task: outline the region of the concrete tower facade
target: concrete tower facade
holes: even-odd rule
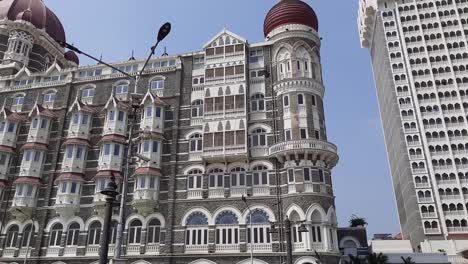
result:
[[[415,250],[423,240],[468,239],[467,207],[468,203],[468,134],[467,114],[468,108],[467,85],[468,80],[467,61],[468,56],[467,43],[468,29],[467,18],[468,2],[459,0],[383,1],[360,0],[358,24],[362,47],[369,49],[375,78],[380,110],[403,238],[411,240]]]
[[[4,103],[0,116],[0,188],[2,195],[0,215],[0,262],[21,262],[26,258],[37,263],[94,263],[97,259],[102,230],[105,197],[100,193],[114,176],[120,187],[126,158],[127,139],[133,116],[129,97],[139,98],[139,108],[133,130],[138,132],[134,139],[134,151],[150,160],[131,163],[122,252],[126,263],[146,263],[237,264],[250,263],[250,251],[254,252],[254,263],[284,263],[285,255],[285,232],[271,233],[271,222],[282,228],[287,217],[293,222],[292,231],[294,264],[316,264],[316,250],[324,263],[338,263],[340,257],[336,232],[337,227],[331,171],[338,161],[337,147],[327,141],[323,103],[324,89],[321,70],[318,19],[311,7],[299,0],[279,1],[265,18],[265,42],[252,44],[237,34],[224,30],[207,42],[199,52],[151,58],[135,92],[133,81],[104,65],[79,67],[78,56],[59,47],[58,42],[65,39],[59,20],[41,20],[48,9],[41,0],[0,0],[0,54],[3,58],[0,68],[5,70],[0,79],[0,101]],[[111,64],[129,74],[136,74],[145,61],[132,59]],[[115,249],[115,237],[119,211],[115,210],[112,218],[110,255]],[[302,222],[309,232],[298,232]],[[246,195],[249,207],[241,200]]]

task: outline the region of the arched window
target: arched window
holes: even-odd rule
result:
[[[245,171],[245,169],[241,168],[236,168],[232,170],[231,171],[231,187],[236,188],[242,188],[246,186]]]
[[[265,101],[264,96],[265,95],[257,93],[259,94],[254,94],[251,98],[251,110],[254,112],[261,111],[265,111]]]
[[[317,210],[315,210],[312,214],[311,219],[312,225],[311,229],[312,241],[314,243],[322,244],[322,225],[323,219],[321,213]]]
[[[116,85],[115,90],[115,94],[119,95],[120,94],[127,94],[129,90],[129,85],[126,83],[123,83]]]
[[[269,185],[267,168],[264,166],[257,166],[253,168],[252,176],[253,178],[253,186],[256,187],[267,186]]]
[[[128,242],[130,245],[135,244],[140,244],[141,242],[142,224],[143,223],[139,220],[135,220],[130,223],[129,233]]]
[[[197,133],[191,136],[190,137],[190,152],[199,152],[203,150],[203,137],[201,134]]]
[[[289,107],[289,96],[284,96],[283,99],[283,106],[285,107]]]
[[[298,94],[297,96],[298,104],[300,105],[304,105],[305,101],[304,99],[304,95],[302,94]]]
[[[147,244],[160,244],[161,224],[159,220],[155,218],[150,221],[147,228]]]
[[[150,85],[152,90],[159,90],[164,89],[165,85],[165,80],[161,78],[157,78],[152,80]]]
[[[81,98],[84,99],[89,98],[93,98],[95,93],[95,89],[93,88],[85,88],[81,90]]]
[[[197,169],[193,169],[195,170],[191,170],[188,174],[189,174],[188,179],[188,190],[193,190],[202,189],[202,171]]]
[[[348,255],[357,256],[357,245],[353,240],[349,239],[343,242],[344,254],[348,256]]]
[[[203,100],[195,100],[192,104],[192,111],[191,109],[192,114],[192,118],[203,117],[204,115],[203,110],[204,104]]]
[[[258,129],[253,130],[251,137],[251,147],[260,147],[267,146],[267,142],[266,137],[267,139],[266,133],[267,133],[265,129],[261,128],[256,128]]]
[[[19,227],[16,225],[14,225],[10,227],[7,232],[7,236],[6,241],[5,248],[15,248],[17,247],[17,243],[19,232]]]
[[[252,211],[252,213],[247,216],[248,232],[248,243],[261,244],[270,244],[271,242],[269,217],[267,213],[260,209]],[[250,222],[252,225],[252,230],[251,227]]]
[[[70,225],[67,232],[67,236],[66,245],[69,246],[77,246],[80,232],[80,226],[79,224],[75,222]]]
[[[55,101],[56,97],[56,93],[54,92],[49,92],[45,94],[43,99],[43,103],[45,104],[49,103],[53,103]]]
[[[210,171],[209,180],[209,187],[213,189],[218,188],[224,188],[224,173],[222,170],[218,169],[213,169],[215,170]]]
[[[208,219],[203,213],[199,212],[195,212],[190,215],[186,221],[187,230],[186,231],[186,246],[208,245]]]
[[[50,235],[49,246],[52,247],[58,247],[60,246],[63,229],[63,225],[59,223],[56,223],[52,228]]]
[[[12,106],[20,106],[24,105],[25,98],[24,95],[18,95],[14,97],[13,100]]]
[[[22,234],[21,247],[24,248],[31,247],[32,245],[33,238],[34,232],[34,227],[32,224],[28,224],[23,230]]]
[[[88,233],[88,245],[91,246],[97,246],[100,244],[101,232],[101,223],[97,221],[94,221],[89,228]]]
[[[222,213],[217,217],[216,222],[216,245],[235,245],[239,243],[239,223],[237,218],[235,214],[231,212],[227,211]]]

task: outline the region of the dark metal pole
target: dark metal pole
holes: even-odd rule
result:
[[[287,246],[287,264],[291,264],[293,263],[292,248],[292,241],[291,226],[291,222],[288,217],[284,222],[285,226],[285,230]]]
[[[106,197],[105,212],[103,230],[101,242],[100,246],[100,250],[99,254],[100,258],[99,260],[99,264],[107,264],[108,262],[108,254],[110,235],[111,219],[112,215],[112,211],[114,200],[113,198],[108,197],[107,199]]]
[[[99,260],[99,264],[108,264],[108,253],[110,238],[111,230],[112,210],[115,203],[115,199],[118,193],[117,190],[117,186],[115,182],[115,178],[116,177],[112,176],[108,186],[100,193],[107,196],[105,206],[105,211],[102,235],[100,243]]]

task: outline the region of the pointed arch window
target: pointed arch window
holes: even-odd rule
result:
[[[63,225],[59,223],[56,223],[52,228],[50,235],[49,244],[50,247],[58,247],[60,246],[63,229]]]
[[[24,229],[22,233],[21,246],[21,248],[25,248],[30,247],[32,246],[34,230],[33,224],[28,224]]]
[[[147,228],[147,244],[158,244],[160,243],[161,229],[161,224],[159,220],[155,218],[150,221]]]
[[[78,223],[72,223],[69,227],[67,232],[66,245],[69,246],[77,246],[78,244],[79,235],[80,231],[80,227]]]
[[[19,227],[16,225],[14,225],[10,227],[7,232],[7,236],[6,241],[5,248],[16,248],[19,234]]]
[[[263,94],[258,93],[258,94],[253,95],[251,98],[251,110],[255,112],[260,111],[265,111],[265,98]]]
[[[141,242],[142,224],[140,220],[135,220],[131,222],[129,230],[129,238],[128,243],[131,245],[140,244]]]

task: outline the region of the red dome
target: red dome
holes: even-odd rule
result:
[[[64,55],[65,59],[69,61],[73,62],[77,65],[79,65],[79,58],[76,54],[75,52],[71,51],[67,51]]]
[[[282,0],[272,8],[267,15],[264,24],[264,34],[266,38],[274,29],[283,25],[292,24],[299,24],[303,25],[308,26],[318,31],[318,19],[313,9],[306,3],[299,0]]]
[[[65,41],[65,31],[60,21],[52,11],[45,6],[43,0],[2,0],[0,3],[0,20],[7,19],[12,21],[21,20],[32,23],[37,28],[46,31],[50,37],[57,41]]]

